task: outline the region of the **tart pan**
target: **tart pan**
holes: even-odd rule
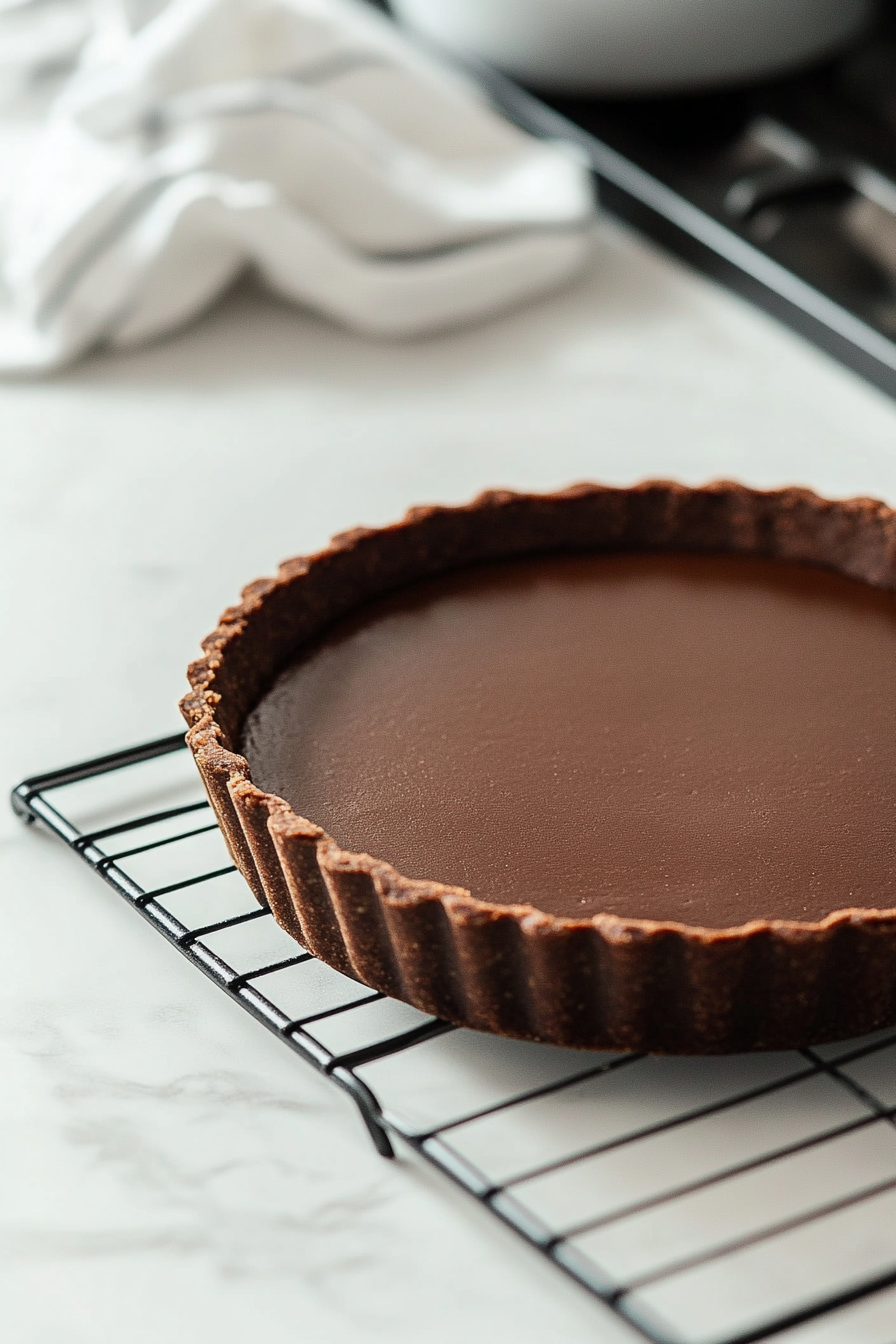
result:
[[[189,668],[190,692],[181,703],[192,751],[234,861],[260,901],[269,905],[279,924],[313,954],[348,976],[438,1017],[474,1029],[575,1048],[698,1054],[789,1048],[859,1035],[896,1022],[896,910],[841,909],[814,923],[763,919],[724,929],[601,914],[585,919],[558,918],[526,905],[493,905],[460,888],[409,879],[373,856],[342,850],[321,827],[253,784],[247,762],[238,752],[244,721],[282,669],[332,623],[366,602],[414,581],[487,560],[561,551],[665,551],[759,555],[822,566],[884,589],[896,590],[896,512],[870,498],[831,502],[797,487],[763,493],[729,481],[694,489],[662,480],[621,489],[585,484],[545,496],[489,491],[464,507],[416,507],[394,526],[345,532],[318,554],[284,562],[276,577],[251,583],[203,644],[204,656]]]

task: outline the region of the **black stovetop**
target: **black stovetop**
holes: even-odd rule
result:
[[[861,41],[835,59],[797,75],[733,91],[697,96],[618,101],[531,96],[498,78],[492,86],[496,100],[524,124],[541,133],[569,135],[587,149],[602,185],[605,205],[793,325],[896,396],[896,11],[888,10]]]

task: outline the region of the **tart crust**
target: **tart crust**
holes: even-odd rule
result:
[[[488,904],[462,888],[412,880],[368,854],[343,851],[324,830],[252,783],[247,761],[235,751],[247,716],[289,660],[328,626],[363,603],[404,585],[476,562],[553,551],[673,551],[752,554],[820,565],[884,589],[896,590],[896,511],[870,498],[830,501],[798,488],[764,492],[726,481],[695,488],[661,480],[626,488],[584,484],[544,496],[489,491],[463,507],[416,507],[393,527],[347,531],[317,554],[284,562],[276,577],[251,583],[203,643],[204,656],[189,667],[190,692],[181,703],[188,741],[235,863],[281,926],[318,957],[345,974],[431,1014],[470,1028],[570,1047],[694,1054],[789,1048],[854,1036],[896,1023],[896,910],[842,909],[815,923],[764,919],[725,929],[604,915],[578,920],[545,914],[530,906]]]

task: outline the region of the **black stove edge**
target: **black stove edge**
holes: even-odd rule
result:
[[[603,206],[676,255],[760,307],[891,396],[896,397],[896,344],[844,307],[836,303],[612,147],[491,68],[476,65],[472,72],[495,106],[523,128],[540,137],[571,142],[583,150],[596,175]]]

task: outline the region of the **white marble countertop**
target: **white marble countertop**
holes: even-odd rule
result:
[[[590,274],[570,292],[472,331],[401,347],[366,343],[244,288],[193,330],[144,353],[99,357],[54,381],[0,386],[3,582],[3,775],[8,786],[24,775],[177,729],[184,666],[241,584],[350,525],[383,523],[418,501],[463,501],[484,486],[551,487],[588,477],[618,482],[669,474],[692,482],[732,475],[762,486],[798,481],[834,494],[871,493],[896,502],[896,405],[758,313],[604,221]],[[0,1097],[4,1338],[15,1344],[192,1344],[201,1340],[318,1344],[579,1341],[631,1339],[602,1309],[437,1176],[410,1159],[388,1164],[375,1156],[349,1103],[213,989],[52,840],[21,828],[7,812],[0,825],[4,935],[0,945],[3,1081]]]

